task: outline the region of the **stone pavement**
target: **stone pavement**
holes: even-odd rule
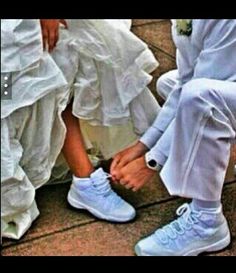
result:
[[[34,255],[38,256],[51,255],[58,255],[73,256],[77,255],[96,256],[130,256],[134,255],[133,248],[134,244],[142,237],[150,233],[158,226],[168,223],[174,216],[176,208],[185,201],[180,198],[171,197],[167,192],[158,177],[136,194],[116,186],[117,190],[124,198],[135,206],[137,210],[137,218],[133,221],[127,224],[113,224],[98,220],[85,211],[78,211],[70,207],[67,203],[66,198],[69,187],[69,183],[65,184],[46,186],[37,191],[37,203],[41,214],[24,237],[19,242],[3,239],[2,255],[7,256],[18,255]],[[133,31],[147,43],[161,64],[158,69],[153,73],[154,79],[150,86],[153,91],[155,90],[155,84],[156,80],[160,75],[169,70],[175,68],[175,50],[171,38],[169,20],[155,19],[145,20],[137,19],[133,21]],[[226,180],[229,182],[225,184],[223,195],[223,202],[225,214],[229,222],[232,234],[232,242],[231,246],[221,252],[207,255],[232,256],[236,256],[236,178],[233,176],[232,169],[233,164],[236,163],[236,151],[232,156],[231,165]]]

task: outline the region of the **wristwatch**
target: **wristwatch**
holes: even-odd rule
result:
[[[150,153],[146,153],[145,156],[145,161],[148,168],[155,171],[159,171],[161,170],[161,166],[156,162],[156,160],[151,157]]]

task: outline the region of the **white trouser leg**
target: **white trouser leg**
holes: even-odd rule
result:
[[[162,75],[158,80],[156,84],[157,93],[158,93],[165,101],[173,89],[174,87],[178,82],[178,71],[176,70],[172,70]]]
[[[223,185],[226,171],[229,162],[231,141],[235,140],[236,134],[236,83],[232,82],[204,79],[198,79],[191,81],[184,86],[182,90],[175,121],[168,159],[162,169],[161,176],[167,188],[172,195],[176,195],[210,201],[220,200]],[[170,141],[168,136],[166,141]]]

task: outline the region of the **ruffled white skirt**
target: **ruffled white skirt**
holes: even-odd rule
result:
[[[39,213],[35,200],[35,190],[46,183],[50,178],[52,173],[58,179],[67,172],[68,168],[60,154],[66,131],[61,114],[66,107],[71,97],[73,97],[73,114],[80,119],[81,125],[87,147],[92,149],[94,155],[100,155],[106,159],[111,158],[115,153],[132,144],[138,139],[152,123],[160,108],[147,86],[152,79],[150,73],[157,67],[158,63],[147,46],[130,31],[130,20],[67,20],[69,30],[61,29],[60,40],[56,49],[53,53],[54,62],[48,53],[43,53],[40,45],[41,35],[38,20],[17,20],[10,23],[11,29],[4,21],[4,30],[2,38],[9,37],[9,31],[15,32],[11,41],[20,41],[21,48],[9,47],[9,44],[1,43],[1,52],[9,65],[1,65],[5,72],[12,74],[12,100],[1,100],[1,233],[3,237],[18,239],[26,232]],[[31,60],[28,55],[25,61],[21,62],[28,45],[30,52],[35,52]]]
[[[47,182],[51,175],[51,171],[62,148],[66,130],[61,115],[67,104],[69,93],[67,89],[65,78],[49,54],[41,51],[33,63],[29,63],[21,69],[17,71],[19,67],[17,63],[15,71],[3,71],[11,74],[12,82],[12,99],[6,100],[1,100],[1,236],[15,239],[19,239],[28,229],[31,225],[33,220],[39,215],[39,211],[35,202],[35,190]],[[17,27],[23,38],[24,27],[18,24]],[[11,60],[11,69],[14,70],[14,60]],[[23,54],[20,47],[17,52]],[[12,54],[13,59],[16,54]],[[1,73],[1,78],[5,75]],[[34,25],[38,28],[38,24]]]
[[[130,31],[131,20],[67,20],[68,30],[61,28],[60,40],[52,56],[63,72],[69,84],[73,97],[73,114],[80,119],[82,131],[88,148],[92,147],[106,159],[110,158],[119,151],[132,144],[142,135],[155,119],[160,108],[156,100],[151,93],[147,86],[152,80],[150,73],[157,68],[158,63],[154,56],[145,43],[142,41]]]

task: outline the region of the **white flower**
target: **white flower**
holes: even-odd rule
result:
[[[177,32],[179,35],[183,35],[190,36],[192,32],[192,19],[177,19],[176,22],[176,26]]]

